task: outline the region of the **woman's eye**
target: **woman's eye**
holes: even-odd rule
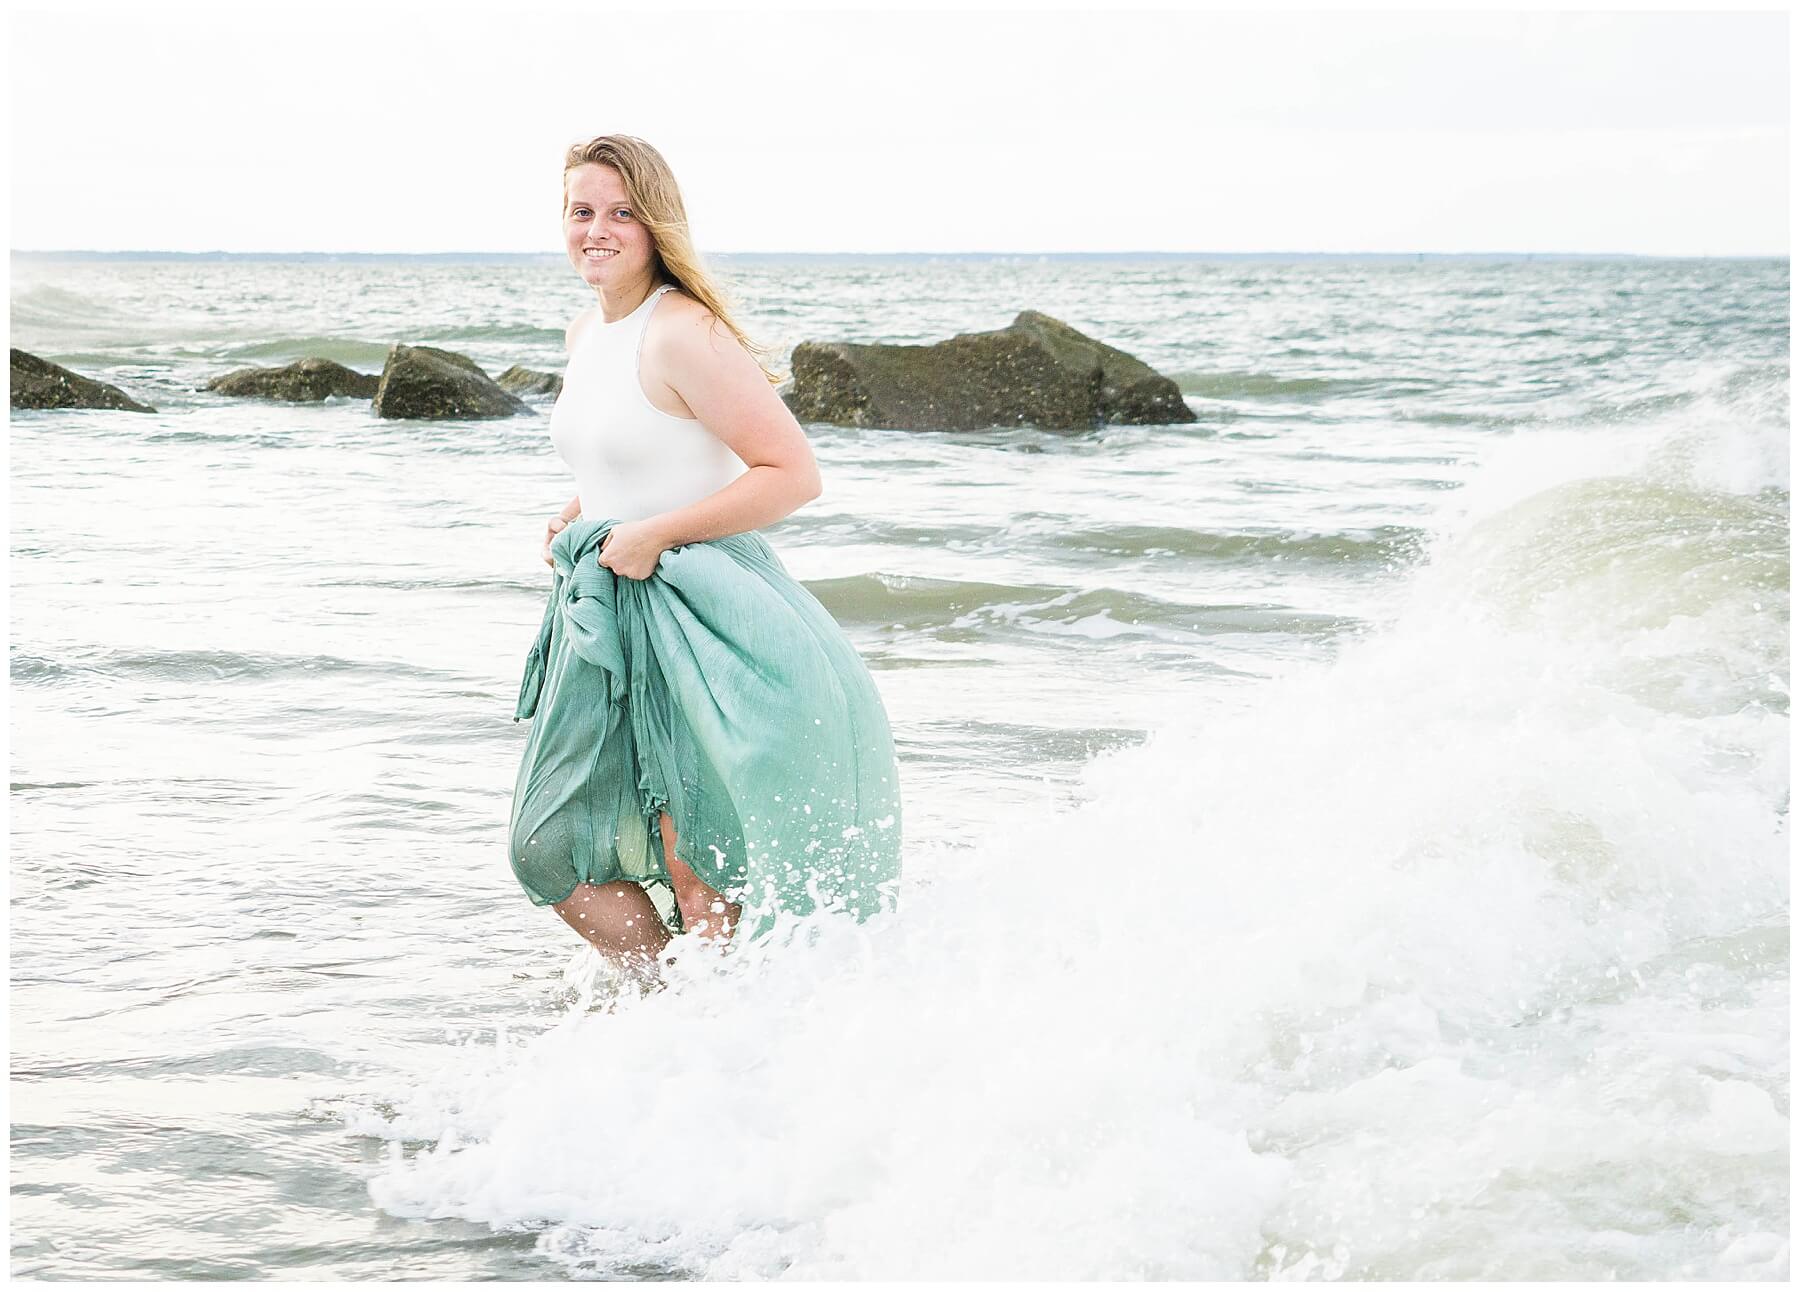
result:
[[[630,218],[631,213],[628,208],[616,208],[614,212],[615,215],[622,215],[626,218]]]

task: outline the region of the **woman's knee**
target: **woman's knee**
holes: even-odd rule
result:
[[[621,951],[642,951],[653,954],[667,941],[668,932],[650,898],[639,885],[625,881],[603,884],[580,884],[565,900],[553,905],[559,916],[590,941]]]

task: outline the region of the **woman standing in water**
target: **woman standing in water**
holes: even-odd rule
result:
[[[568,326],[566,379],[551,418],[551,440],[576,477],[577,494],[547,526],[543,556],[556,572],[548,606],[525,672],[516,718],[534,718],[514,793],[509,845],[514,873],[534,904],[548,905],[604,955],[649,977],[674,928],[723,944],[744,922],[753,937],[774,929],[781,914],[831,907],[864,919],[890,901],[899,870],[899,788],[890,727],[868,670],[829,613],[786,572],[758,530],[820,495],[822,481],[808,441],[693,248],[678,187],[664,157],[643,140],[613,134],[572,146],[564,163],[563,235],[569,259],[597,300]]]

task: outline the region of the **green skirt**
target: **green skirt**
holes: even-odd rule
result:
[[[755,531],[669,548],[646,580],[622,578],[597,563],[601,542],[616,520],[571,522],[550,544],[555,573],[543,621],[527,661],[514,720],[533,718],[513,794],[508,846],[514,875],[535,905],[561,902],[579,885],[625,880],[643,885],[672,929],[682,928],[664,858],[659,814],[668,811],[676,834],[675,856],[711,887],[745,908],[736,937],[757,938],[774,929],[782,912],[803,916],[823,906],[864,919],[893,902],[900,869],[901,803],[893,739],[879,692],[855,648],[819,601],[789,575],[766,540]]]

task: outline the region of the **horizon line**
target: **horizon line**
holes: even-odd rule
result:
[[[974,258],[1108,259],[1141,258],[1243,259],[1262,258],[1362,258],[1417,259],[1499,258],[1511,259],[1789,260],[1790,252],[1727,252],[1525,251],[1298,251],[1294,250],[1216,251],[1138,249],[1123,251],[1020,251],[998,250],[938,251],[742,251],[704,253],[703,258],[758,257],[798,259],[863,258]],[[46,258],[287,259],[496,259],[566,261],[566,256],[556,251],[450,251],[428,252],[358,251],[190,251],[163,249],[112,250],[11,248],[10,256]]]

